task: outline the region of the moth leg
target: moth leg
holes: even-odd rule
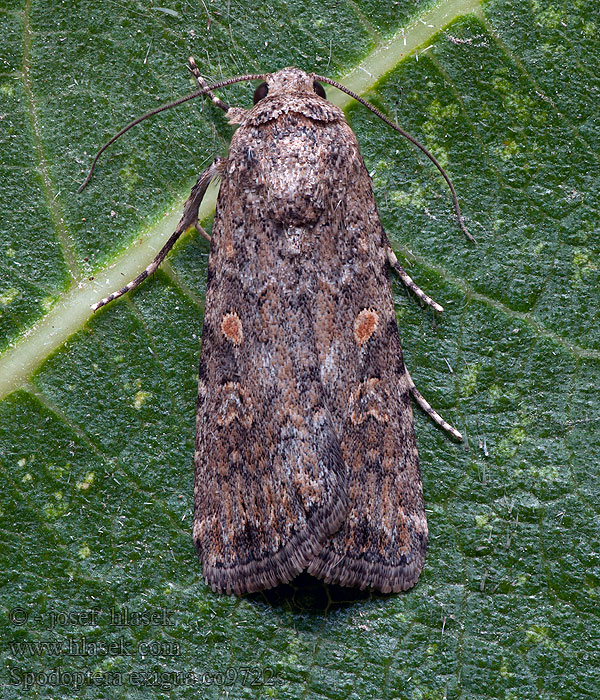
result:
[[[208,88],[208,84],[201,75],[193,57],[190,56],[188,60],[188,68],[193,75],[200,89],[204,89]],[[230,106],[219,98],[211,91],[207,90],[206,94],[208,95],[214,104],[225,112],[229,112]]]
[[[449,424],[435,411],[417,389],[408,371],[405,366],[405,372],[411,394],[416,402],[429,417],[438,425],[459,441],[463,441],[463,437],[460,432]]]
[[[439,312],[443,312],[443,307],[436,302],[420,289],[398,262],[397,258],[391,248],[388,251],[388,260],[391,266],[395,269],[404,285],[414,293],[418,297],[435,310]]]
[[[242,109],[244,108],[233,107],[219,98],[211,91],[207,90],[206,95],[208,95],[215,106],[216,106],[225,112],[230,124],[239,124],[248,110]],[[208,84],[201,75],[193,57],[189,57],[188,62],[188,67],[190,71],[194,76],[199,87],[202,89],[208,88]]]
[[[226,160],[218,157],[199,177],[184,205],[183,214],[174,232],[149,266],[132,281],[118,291],[114,292],[90,307],[95,311],[117,298],[137,287],[146,279],[153,274],[181,235],[191,226],[195,226],[199,233],[210,242],[210,238],[198,223],[198,212],[201,202],[211,180],[222,173]]]

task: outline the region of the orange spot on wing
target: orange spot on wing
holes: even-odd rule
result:
[[[231,312],[224,315],[221,324],[221,331],[234,345],[239,346],[243,340],[243,333],[241,320],[236,312]]]
[[[377,312],[372,309],[363,309],[357,316],[354,323],[354,334],[356,341],[359,345],[362,345],[368,341],[376,329],[378,324],[379,316]]]

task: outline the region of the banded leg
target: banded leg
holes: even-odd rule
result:
[[[405,371],[409,386],[410,391],[415,401],[430,418],[438,425],[459,441],[463,441],[463,437],[460,432],[449,424],[434,410],[417,389],[407,369],[405,367]]]
[[[218,107],[225,112],[230,124],[240,124],[247,112],[245,109],[231,106],[216,96],[211,90],[207,90],[208,85],[200,73],[193,57],[189,57],[188,62],[188,67],[190,71],[194,76],[198,85],[201,89],[206,90],[205,94],[209,96],[212,102]]]
[[[208,85],[200,73],[193,57],[189,57],[188,62],[188,67],[191,73],[193,74],[200,89],[206,89]],[[208,95],[214,104],[225,112],[229,112],[230,106],[219,98],[211,91],[207,90],[206,94]]]
[[[210,242],[210,238],[198,223],[198,213],[199,207],[210,182],[213,178],[221,174],[225,164],[225,159],[218,158],[200,175],[184,205],[183,214],[174,232],[149,266],[132,281],[118,291],[114,292],[91,307],[94,312],[103,306],[135,288],[154,273],[178,239],[187,229],[193,226]]]
[[[443,312],[443,307],[436,302],[420,289],[412,279],[400,265],[391,247],[388,251],[388,260],[391,266],[395,269],[404,285],[423,301],[435,310],[439,312]]]

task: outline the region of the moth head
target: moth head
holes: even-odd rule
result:
[[[296,68],[286,68],[267,76],[266,81],[260,84],[256,89],[254,95],[254,104],[256,104],[268,95],[274,95],[280,93],[304,93],[315,94],[326,100],[326,94],[322,84],[318,82],[310,75]]]

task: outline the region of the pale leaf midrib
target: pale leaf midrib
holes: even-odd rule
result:
[[[29,378],[53,352],[60,348],[69,337],[82,328],[91,315],[91,305],[109,293],[118,289],[137,275],[148,265],[174,230],[181,215],[182,205],[181,201],[142,237],[132,244],[109,265],[96,273],[93,280],[83,279],[74,284],[60,299],[48,314],[14,343],[0,358],[0,400],[26,383]],[[395,67],[407,56],[429,42],[434,35],[457,18],[480,9],[481,0],[449,0],[441,2],[434,8],[416,19],[410,27],[399,31],[389,40],[380,45],[340,82],[358,94],[364,94],[384,75]],[[208,191],[200,210],[200,220],[213,213],[216,202],[217,187]],[[345,94],[336,91],[328,98],[343,109],[353,100]]]

